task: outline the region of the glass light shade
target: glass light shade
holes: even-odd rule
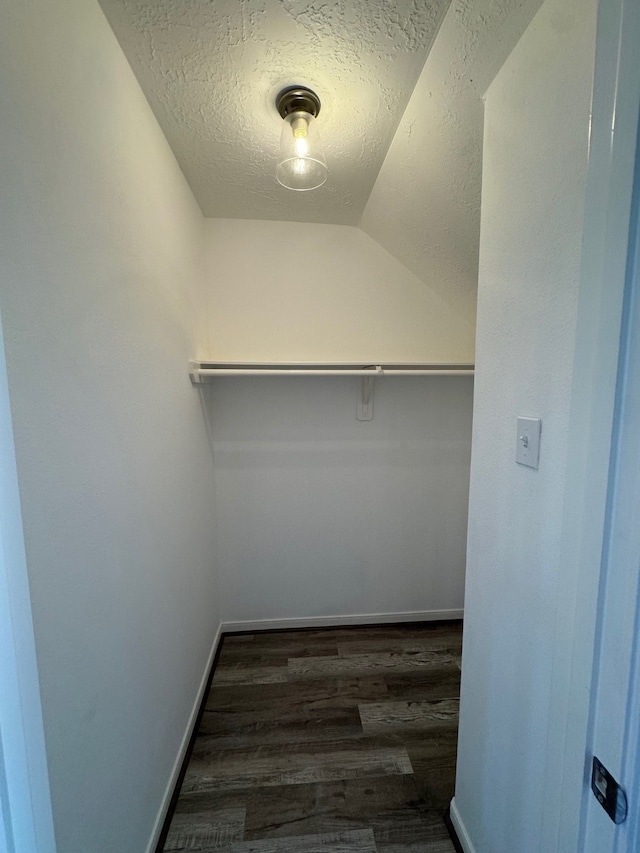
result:
[[[279,156],[276,171],[276,178],[281,185],[292,190],[303,191],[318,188],[325,183],[328,173],[314,118],[309,112],[297,111],[289,114],[283,121]]]

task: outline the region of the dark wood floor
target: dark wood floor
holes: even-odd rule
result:
[[[164,850],[229,853],[454,853],[442,816],[453,794],[458,712],[461,624],[448,623],[226,635]]]

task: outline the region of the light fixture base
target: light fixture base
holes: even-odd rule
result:
[[[319,114],[321,106],[320,100],[316,93],[304,86],[292,86],[284,89],[277,95],[275,103],[280,116],[284,119],[291,113],[300,111],[308,113],[315,118]]]

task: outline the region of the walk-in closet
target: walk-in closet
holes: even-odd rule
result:
[[[603,554],[608,513],[620,333],[630,297],[624,295],[640,83],[635,50],[640,23],[630,0],[7,0],[0,25],[0,318],[0,848],[10,853],[464,853],[576,853],[584,824],[608,853],[612,831],[584,779],[584,756],[604,750],[592,739]],[[633,659],[631,621],[619,619],[627,671]],[[622,750],[602,756],[624,785]]]

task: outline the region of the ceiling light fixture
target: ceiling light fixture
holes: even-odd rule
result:
[[[302,191],[315,189],[323,185],[327,178],[327,166],[315,123],[321,105],[319,97],[310,89],[300,86],[292,86],[281,91],[276,98],[276,107],[284,121],[281,134],[280,151],[276,171],[276,178],[281,185],[292,190]]]

